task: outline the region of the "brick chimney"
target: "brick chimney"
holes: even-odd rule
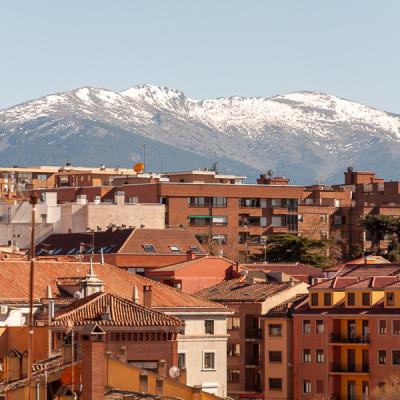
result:
[[[143,306],[150,308],[152,307],[152,289],[151,285],[144,285],[143,288]]]
[[[187,255],[186,260],[189,261],[190,261],[196,258],[195,252],[191,249],[189,249],[186,254]]]
[[[82,392],[84,400],[104,400],[105,386],[106,363],[105,346],[105,339],[106,333],[97,324],[95,325],[87,326],[82,335]]]

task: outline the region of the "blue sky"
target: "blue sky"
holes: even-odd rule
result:
[[[200,0],[144,0],[140,1],[130,0],[59,0],[1,0],[0,8],[0,108],[47,94],[83,86],[97,86],[115,90],[122,90],[140,83],[148,83],[181,89],[190,97],[198,99],[234,95],[266,97],[298,90],[318,90],[361,102],[385,110],[400,113],[400,53],[399,49],[400,29],[400,1],[396,0],[273,0]]]

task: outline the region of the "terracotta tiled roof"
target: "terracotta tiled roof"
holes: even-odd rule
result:
[[[79,253],[81,243],[86,243],[85,252],[91,253],[91,247],[94,240],[94,253],[100,253],[101,247],[105,253],[117,253],[118,251],[132,233],[134,229],[120,229],[110,230],[93,232],[74,233],[52,234],[36,246],[35,253],[39,256],[45,256],[50,254],[57,255],[66,255]]]
[[[284,315],[288,315],[289,312],[291,312],[292,308],[298,305],[308,298],[308,294],[299,294],[285,301],[268,311],[266,315],[267,317],[271,317],[275,316],[275,317]]]
[[[133,274],[111,265],[94,263],[93,268],[96,275],[104,281],[104,290],[128,299],[132,298],[133,288],[137,287],[139,294],[139,302],[143,301],[143,286],[152,285],[152,300],[153,308],[173,309],[194,308],[201,310],[219,310],[224,309],[221,305],[183,292],[155,281]],[[54,260],[40,260],[35,262],[35,271],[34,294],[35,299],[46,298],[47,285],[51,285],[53,296],[60,296],[59,288],[56,283],[59,278],[80,279],[87,277],[89,270],[89,263],[79,262],[58,262]],[[29,261],[22,261],[9,260],[0,262],[0,299],[17,300],[29,299]]]
[[[100,326],[117,326],[148,327],[171,326],[179,327],[183,326],[183,322],[174,317],[163,314],[135,303],[134,302],[112,294],[103,292],[98,292],[77,301],[66,308],[56,315],[52,325],[56,326],[60,325],[67,326],[71,323],[76,326],[94,323]]]
[[[283,272],[291,276],[296,277],[300,276],[304,277],[325,277],[323,270],[319,269],[315,267],[300,263],[272,263],[264,262],[262,263],[242,264],[239,266],[251,270],[262,270],[265,272]]]
[[[120,249],[118,253],[127,254],[143,254],[148,255],[177,254],[172,252],[170,246],[178,246],[182,254],[185,254],[191,247],[198,249],[197,253],[202,254],[206,253],[195,237],[190,231],[182,229],[136,229],[134,232]],[[153,245],[156,251],[155,253],[146,253],[143,244],[149,244]]]
[[[344,265],[349,265],[368,264],[388,264],[391,262],[381,256],[367,256],[365,257],[361,257],[351,261],[348,262]]]
[[[339,270],[335,276],[344,276],[359,277],[386,276],[391,276],[400,275],[400,264],[390,263],[392,264],[367,264],[345,265]]]
[[[293,283],[287,282],[259,282],[249,283],[248,279],[243,280],[243,278],[238,278],[236,279],[228,280],[211,287],[197,292],[198,295],[212,301],[227,302],[261,302],[270,297],[290,287]],[[301,282],[295,282],[294,284],[298,284]]]

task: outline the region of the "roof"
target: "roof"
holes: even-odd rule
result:
[[[391,276],[400,275],[400,264],[389,263],[391,264],[366,264],[346,265],[341,268],[334,277],[342,276],[353,277],[360,277],[358,278],[377,276]]]
[[[156,275],[160,272],[174,272],[182,270],[189,267],[196,266],[196,268],[201,268],[201,265],[205,263],[210,264],[217,267],[223,263],[227,267],[234,265],[235,263],[223,257],[215,256],[211,256],[207,255],[207,256],[196,258],[192,260],[187,261],[155,269],[149,272],[149,275]]]
[[[70,233],[52,234],[36,246],[35,252],[37,256],[54,255],[74,255],[80,253],[80,247],[81,243],[85,243],[84,253],[88,254],[92,254],[92,245],[94,242],[94,253],[100,253],[102,248],[104,253],[116,253],[121,248],[133,231],[131,227],[130,229],[109,229],[105,231],[74,233]]]
[[[315,267],[300,263],[273,263],[263,262],[261,263],[243,264],[239,266],[249,270],[261,270],[265,272],[283,272],[288,275],[296,278],[303,281],[303,282],[308,283],[310,277],[324,277],[325,275],[324,271]]]
[[[143,298],[143,286],[152,285],[152,300],[153,308],[172,309],[177,308],[182,309],[211,310],[220,311],[226,309],[219,304],[188,294],[168,286],[141,276],[130,273],[122,269],[106,264],[93,263],[93,269],[95,274],[104,281],[104,290],[127,299],[131,299],[134,287],[138,288],[140,303]],[[51,285],[53,296],[60,296],[60,288],[56,282],[61,278],[69,278],[80,280],[86,278],[89,271],[89,263],[83,262],[61,262],[52,259],[35,261],[35,271],[34,294],[35,299],[46,298],[47,285]],[[28,299],[29,277],[29,261],[0,260],[0,301],[14,301],[22,299]]]
[[[370,256],[361,257],[350,261],[345,264],[345,265],[364,264],[390,264],[390,261],[381,256],[374,255],[368,255]]]
[[[116,295],[104,292],[98,292],[77,301],[64,309],[57,315],[52,323],[53,327],[61,325],[66,326],[72,323],[76,326],[91,324],[95,323],[100,326],[117,326],[148,327],[173,326],[178,327],[183,326],[183,322],[174,317],[163,314]]]
[[[284,301],[275,307],[269,310],[267,314],[265,315],[268,317],[275,317],[286,316],[291,312],[293,308],[301,303],[308,298],[308,294],[297,294],[297,295],[291,298]]]
[[[190,231],[182,229],[136,229],[133,233],[119,250],[118,253],[127,254],[159,255],[184,254],[193,248],[196,253],[202,254],[206,253],[195,237]],[[144,248],[146,244],[154,246],[155,252],[146,252]],[[180,251],[174,252],[169,246],[178,246]]]
[[[247,278],[246,279],[240,278],[225,281],[213,286],[202,290],[196,293],[198,295],[209,300],[223,302],[263,302],[269,297],[273,296],[289,288],[294,284],[298,284],[301,282],[284,282],[251,280]]]
[[[361,289],[385,289],[389,287],[400,287],[400,275],[394,276],[376,276],[368,277],[346,276],[339,276],[316,284],[310,287],[313,289],[344,289],[348,290],[350,289],[354,290]]]

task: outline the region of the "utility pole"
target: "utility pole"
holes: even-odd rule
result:
[[[28,369],[27,373],[28,381],[28,400],[31,400],[31,385],[32,375],[33,353],[33,344],[34,324],[33,309],[34,287],[34,269],[35,247],[35,218],[36,210],[37,198],[33,193],[30,198],[30,203],[32,207],[31,224],[31,238],[30,261],[29,300],[29,310],[28,333]]]

